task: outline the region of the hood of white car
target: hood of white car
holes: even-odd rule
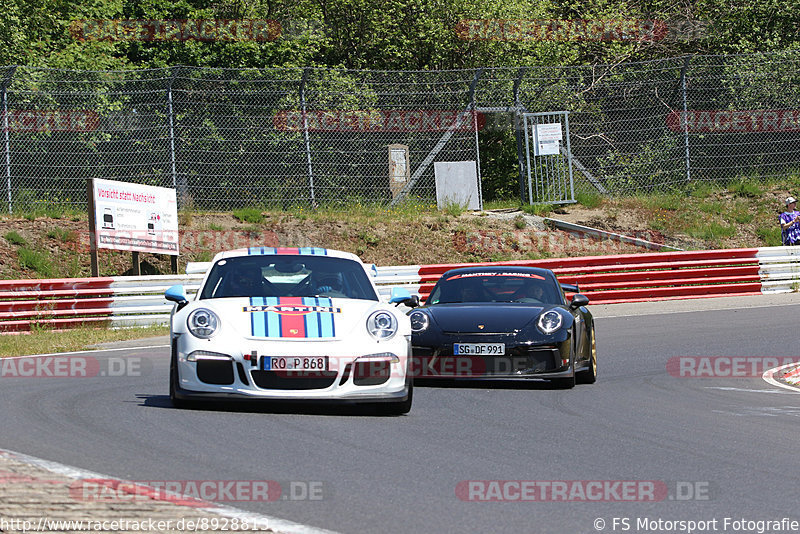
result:
[[[366,300],[322,297],[239,297],[231,298],[208,299],[194,302],[192,308],[208,308],[219,316],[221,329],[227,330],[232,328],[238,336],[245,338],[278,339],[331,339],[345,336],[357,328],[365,331],[367,317],[371,311],[383,307],[379,302]],[[403,316],[395,312],[398,318]]]

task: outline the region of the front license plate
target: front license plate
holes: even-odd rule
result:
[[[300,371],[328,371],[328,356],[316,357],[271,357],[267,356],[262,358],[262,370],[271,371],[302,370]]]
[[[456,343],[454,346],[454,355],[505,355],[505,343]]]

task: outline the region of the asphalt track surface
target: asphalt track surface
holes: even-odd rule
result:
[[[412,413],[401,417],[383,417],[350,410],[288,407],[270,411],[227,406],[206,410],[173,410],[167,397],[168,348],[120,349],[91,353],[100,369],[95,378],[0,377],[0,447],[128,480],[273,480],[298,489],[295,500],[224,503],[243,509],[338,532],[499,532],[572,533],[611,532],[688,532],[688,523],[658,530],[655,521],[707,521],[705,532],[756,532],[757,524],[723,522],[800,519],[797,500],[800,394],[767,384],[757,372],[747,377],[688,378],[667,371],[670,358],[720,356],[754,359],[767,356],[799,359],[800,299],[791,295],[595,307],[600,378],[596,384],[556,391],[544,382],[417,385]],[[469,481],[525,481],[536,488],[523,503],[517,482],[469,485]],[[551,481],[567,481],[572,503],[547,488]],[[316,500],[302,500],[302,487],[309,482],[316,492]],[[511,502],[476,502],[462,499],[507,497]],[[596,497],[603,486],[602,501],[580,498],[580,488]],[[633,495],[614,481],[633,481]],[[124,361],[137,363],[125,370]]]

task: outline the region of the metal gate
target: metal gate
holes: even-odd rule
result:
[[[568,110],[559,112],[525,113],[521,115],[524,131],[528,194],[528,203],[566,204],[575,202],[573,178],[573,164],[570,143]]]

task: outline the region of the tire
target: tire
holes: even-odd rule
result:
[[[189,408],[193,405],[191,402],[177,397],[178,382],[177,359],[177,354],[173,352],[170,362],[169,395],[171,403],[174,408],[182,409]]]
[[[378,407],[379,412],[385,415],[403,415],[408,413],[411,409],[413,398],[413,383],[409,385],[408,396],[406,400],[399,402],[380,404]]]
[[[578,384],[592,384],[596,382],[597,376],[596,347],[594,332],[592,332],[591,355],[589,369],[577,373],[576,378]]]
[[[576,378],[574,374],[572,376],[564,378],[556,378],[550,380],[551,384],[557,389],[573,389],[576,383]]]

